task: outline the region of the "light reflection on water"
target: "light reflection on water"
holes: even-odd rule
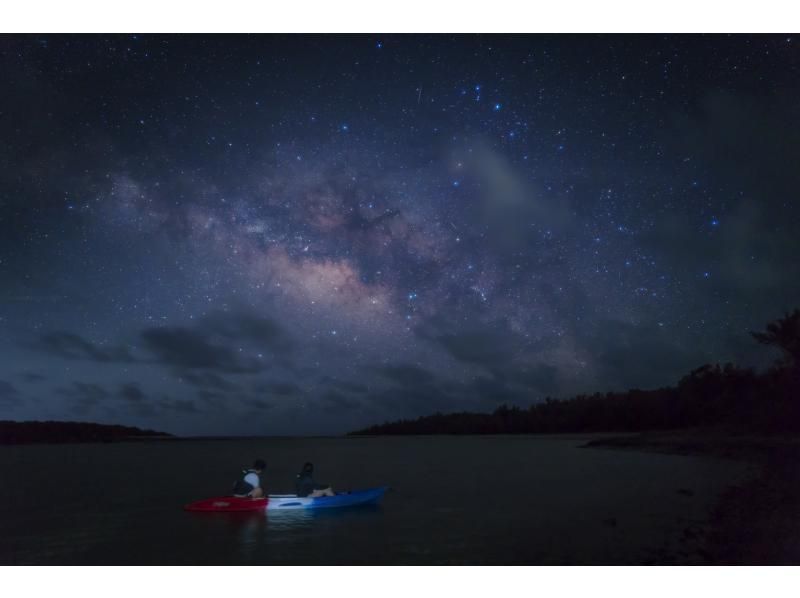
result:
[[[346,524],[354,521],[377,517],[381,515],[382,509],[380,505],[373,504],[335,508],[305,509],[278,511],[266,511],[267,526],[270,530],[279,531],[292,531],[315,525],[336,524]]]
[[[344,529],[349,525],[357,521],[363,521],[381,516],[382,512],[380,505],[360,505],[362,506],[320,509],[296,509],[280,511],[218,513],[186,513],[194,521],[195,525],[206,527],[210,531],[218,527],[224,527],[227,535],[237,538],[237,547],[243,556],[254,555],[261,546],[268,542],[272,543],[293,540],[306,534],[311,535],[321,527],[340,526]]]

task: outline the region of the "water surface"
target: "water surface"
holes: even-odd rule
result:
[[[703,522],[721,492],[747,474],[740,463],[709,458],[579,448],[589,436],[474,436],[468,437],[302,438],[160,441],[107,444],[0,446],[0,564],[633,564],[651,562],[694,549],[685,530]],[[220,514],[184,513],[181,506],[194,500],[227,493],[241,466],[247,466],[256,456],[266,460],[265,485],[273,493],[291,492],[294,475],[306,459],[315,462],[318,480],[346,490],[387,484],[392,487],[380,506],[316,512]]]

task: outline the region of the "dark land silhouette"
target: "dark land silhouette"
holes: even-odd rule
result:
[[[547,399],[526,409],[502,406],[491,413],[439,413],[429,416],[377,425],[350,434],[359,435],[568,433],[573,432],[623,432],[632,434],[594,438],[584,447],[700,455],[744,460],[755,466],[752,477],[727,489],[705,523],[684,529],[685,539],[698,539],[700,548],[693,553],[659,554],[651,563],[670,564],[741,565],[796,565],[800,560],[800,548],[795,540],[800,534],[800,369],[800,310],[796,309],[751,335],[757,342],[779,350],[782,356],[763,373],[731,364],[703,365],[684,376],[676,386],[647,391],[639,390],[582,395],[566,400]]]
[[[42,421],[0,421],[0,444],[62,443],[109,442],[125,440],[140,439],[167,438],[172,436],[162,432],[146,430],[128,426],[78,422]]]
[[[439,413],[414,419],[383,423],[349,433],[354,435],[574,433],[615,432],[639,432],[713,427],[734,433],[771,434],[792,434],[800,432],[800,310],[796,309],[768,325],[764,331],[751,333],[756,342],[781,350],[781,357],[764,373],[730,364],[702,365],[685,376],[675,386],[652,390],[633,390],[585,395],[563,400],[548,398],[527,408],[503,405],[491,413],[462,412],[445,414]]]

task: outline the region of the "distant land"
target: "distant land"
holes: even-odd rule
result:
[[[796,309],[782,318],[768,324],[765,331],[750,333],[756,341],[781,352],[781,358],[764,373],[730,364],[702,365],[683,377],[675,386],[652,390],[633,389],[625,392],[594,393],[563,400],[548,398],[527,408],[503,405],[491,413],[464,412],[432,415],[380,424],[353,432],[349,435],[573,433],[618,432],[642,432],[693,428],[727,430],[732,433],[750,433],[766,435],[800,434],[800,310]]]
[[[128,426],[78,422],[44,421],[15,421],[1,420],[0,425],[0,444],[5,445],[39,443],[76,443],[109,442],[140,439],[173,438],[170,434]]]

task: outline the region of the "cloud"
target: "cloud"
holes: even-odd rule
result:
[[[63,331],[56,331],[42,335],[32,347],[49,354],[67,359],[82,360],[87,360],[106,363],[128,363],[136,361],[127,347],[117,345],[107,346],[96,344],[74,333]]]
[[[85,415],[93,411],[99,406],[108,406],[107,402],[111,397],[111,393],[103,387],[94,383],[74,382],[69,386],[60,388],[55,391],[70,400],[69,409],[74,415]]]
[[[240,356],[233,348],[213,343],[203,334],[195,330],[184,327],[158,327],[144,330],[141,335],[146,347],[155,357],[159,364],[179,368],[192,368],[214,370],[233,373],[252,373],[264,369],[264,365],[252,357],[248,358]]]
[[[235,374],[257,373],[268,369],[274,360],[286,366],[292,347],[291,341],[280,326],[273,319],[248,312],[230,312],[216,311],[196,321],[190,326],[153,327],[144,330],[141,334],[146,350],[154,356],[156,363],[176,369],[186,377],[185,370],[201,370]],[[190,373],[187,377],[190,383],[200,386],[209,386],[223,389],[231,385],[221,377]]]
[[[337,414],[354,410],[361,408],[363,405],[361,401],[334,390],[331,390],[324,393],[318,400],[319,405],[324,411]]]
[[[275,405],[264,400],[260,399],[246,398],[242,399],[242,403],[252,408],[259,410],[266,410],[273,409]]]
[[[351,380],[341,380],[332,376],[323,376],[319,379],[319,383],[322,385],[330,386],[331,388],[350,393],[366,393],[369,391],[369,387],[365,384]]]
[[[0,380],[0,404],[7,404],[17,403],[19,400],[19,394],[14,385],[7,381]]]
[[[129,382],[121,385],[118,391],[117,396],[124,401],[130,410],[136,415],[146,417],[152,417],[156,415],[157,411],[153,403],[147,396],[137,382]]]
[[[201,413],[201,411],[197,406],[193,400],[185,399],[177,399],[163,398],[157,401],[157,406],[164,410],[185,414],[195,415]]]
[[[407,387],[392,387],[369,394],[362,409],[372,411],[379,417],[390,419],[399,417],[404,418],[430,414],[439,411],[446,411],[481,408],[481,403],[475,400],[475,396],[466,385],[457,383],[449,384],[445,383],[440,386]]]
[[[638,388],[644,389],[673,384],[688,371],[713,359],[701,346],[684,347],[666,331],[658,326],[641,323],[636,325],[616,320],[601,321],[595,332],[584,341],[584,348],[593,357],[590,366],[594,374],[595,390],[599,391]],[[605,389],[596,387],[605,384]]]
[[[183,370],[214,370],[230,373],[250,373],[266,370],[271,363],[263,357],[271,352],[273,358],[285,365],[292,350],[291,340],[274,320],[248,312],[214,312],[186,326],[149,327],[140,332],[146,356],[135,357],[127,346],[97,344],[71,332],[55,331],[43,335],[30,347],[45,353],[67,359],[92,361],[104,363],[150,363]],[[226,386],[220,377],[204,377],[200,374],[187,374],[187,379],[193,384]],[[251,350],[244,354],[243,344]]]
[[[453,327],[452,323],[440,318],[431,318],[422,323],[415,331],[417,335],[441,347],[454,359],[463,364],[481,369],[470,383],[445,383],[441,388],[447,387],[451,392],[480,401],[483,396],[500,397],[506,401],[527,402],[558,391],[564,372],[571,371],[575,361],[574,351],[559,346],[558,339],[550,336],[535,338],[518,333],[508,319],[499,319],[486,322],[475,322],[470,327],[461,329]]]
[[[35,372],[23,372],[19,374],[19,378],[27,382],[32,383],[40,382],[46,380],[48,376]]]
[[[222,338],[237,341],[243,340],[288,352],[292,347],[291,341],[280,326],[272,319],[247,312],[228,312],[216,311],[199,320],[197,328],[210,335],[216,335]]]
[[[436,378],[433,373],[420,367],[409,364],[401,364],[397,365],[392,365],[378,366],[370,368],[382,376],[403,386],[413,386],[418,387],[431,385],[435,382]]]
[[[786,224],[792,217],[793,203],[786,199],[796,195],[800,184],[800,169],[786,166],[800,163],[800,109],[790,96],[739,93],[717,90],[703,95],[694,111],[674,114],[668,139],[673,151],[684,158],[686,172],[675,173],[688,185],[690,176],[699,185],[697,193],[713,190],[715,196],[724,198],[714,214],[700,212],[695,218],[684,211],[665,216],[644,240],[657,252],[665,252],[667,260],[676,268],[699,274],[705,270],[712,271],[709,283],[715,293],[739,297],[751,305],[764,306],[763,315],[790,307],[800,291],[798,277],[784,275],[795,267],[797,242],[795,228]],[[707,227],[712,215],[719,222],[712,235]],[[697,165],[702,165],[702,174],[696,174]]]
[[[475,150],[456,159],[464,164],[466,174],[474,178],[481,192],[480,200],[472,205],[467,214],[482,230],[486,230],[495,250],[502,252],[513,252],[530,247],[532,238],[539,239],[540,235],[565,232],[572,223],[572,218],[567,205],[562,198],[549,197],[535,187],[524,174],[500,153],[485,146],[479,145]]]
[[[489,323],[478,323],[464,329],[453,329],[450,323],[440,318],[430,318],[415,329],[416,334],[440,345],[455,359],[463,363],[485,367],[490,370],[497,369],[506,369],[523,350],[527,340],[513,331],[506,320],[499,320]]]
[[[302,394],[302,389],[294,383],[282,382],[260,382],[253,385],[252,391],[258,394],[284,396],[297,395]]]
[[[558,368],[553,365],[540,363],[527,367],[522,367],[507,373],[506,378],[510,384],[546,394],[558,392]]]
[[[707,171],[729,179],[718,181],[724,183],[734,180],[739,187],[744,186],[759,202],[766,201],[779,205],[800,186],[800,170],[785,165],[800,163],[800,111],[792,95],[754,95],[721,90],[706,93],[694,112],[676,114],[673,119],[674,134],[670,138],[677,149],[692,160],[700,162]]]
[[[187,370],[180,373],[180,378],[199,388],[232,392],[240,390],[240,386],[218,374],[210,371],[199,372]]]
[[[121,386],[118,394],[123,400],[131,402],[141,402],[145,399],[145,395],[137,383],[132,382],[124,384]]]

